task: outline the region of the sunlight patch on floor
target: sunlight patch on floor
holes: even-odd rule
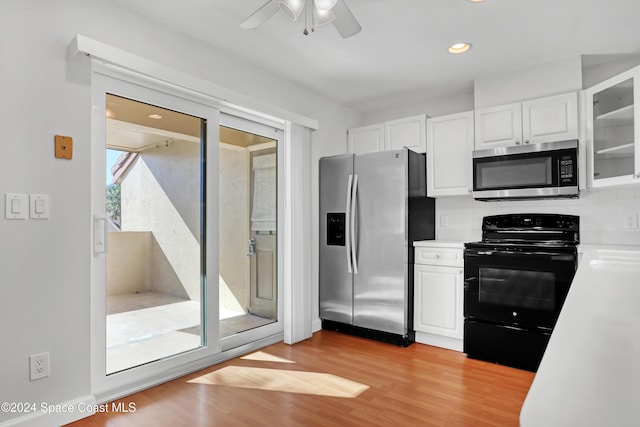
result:
[[[244,360],[249,360],[269,362],[290,363],[296,363],[296,362],[266,353],[267,352],[258,351],[244,356],[240,358]]]
[[[201,376],[189,381],[191,383],[218,385],[272,391],[346,398],[355,398],[368,389],[368,385],[349,380],[332,374],[299,371],[283,370],[235,366],[229,366]]]

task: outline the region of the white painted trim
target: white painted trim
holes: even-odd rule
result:
[[[18,426],[39,427],[48,427],[58,425],[58,426],[65,425],[94,414],[93,410],[96,403],[95,397],[91,395],[87,395],[79,398],[63,402],[55,403],[51,402],[35,403],[38,411],[0,423],[0,427]],[[57,407],[49,410],[49,405],[54,405]],[[40,410],[45,409],[45,412]]]
[[[416,343],[440,347],[460,352],[463,352],[463,340],[454,338],[416,331],[415,335],[415,339]]]
[[[312,333],[311,318],[311,229],[311,178],[309,172],[311,164],[310,130],[297,125],[289,125],[285,130],[285,140],[297,141],[294,145],[289,143],[286,162],[286,174],[292,178],[287,181],[287,197],[285,209],[285,264],[284,269],[286,277],[284,303],[285,314],[284,337],[285,343],[292,344],[311,337]]]
[[[248,114],[277,122],[281,121],[277,117],[296,123],[313,130],[317,130],[319,126],[318,121],[299,114],[287,111],[251,97],[236,92],[226,88],[130,53],[77,33],[68,46],[68,57],[72,58],[79,54],[86,55],[103,62],[105,66],[116,68],[123,73],[134,72],[137,77],[147,76],[173,86],[179,86],[184,89],[192,91],[196,95],[208,97],[216,100],[219,106],[243,118],[243,114]]]
[[[321,330],[322,328],[322,323],[320,318],[317,318],[312,321],[312,333],[314,333]]]

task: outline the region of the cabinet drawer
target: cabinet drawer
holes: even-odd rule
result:
[[[415,264],[420,264],[444,266],[452,266],[461,267],[464,265],[463,258],[463,250],[461,249],[435,247],[415,247]]]

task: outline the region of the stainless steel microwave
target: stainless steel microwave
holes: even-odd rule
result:
[[[475,199],[487,201],[494,200],[544,198],[575,198],[579,196],[578,181],[578,140],[573,140],[562,141],[473,151],[473,195]]]

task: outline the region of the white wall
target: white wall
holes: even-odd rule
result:
[[[3,152],[0,158],[0,196],[8,192],[49,194],[51,198],[51,218],[47,220],[10,221],[0,217],[0,277],[2,288],[0,303],[3,348],[0,354],[0,401],[63,402],[90,394],[90,312],[91,211],[90,207],[91,105],[89,60],[85,58],[70,62],[66,58],[67,46],[77,32],[173,68],[179,62],[179,69],[280,108],[317,119],[322,127],[312,134],[313,151],[310,168],[312,180],[314,270],[312,276],[313,316],[317,319],[318,157],[346,152],[346,129],[355,125],[358,114],[268,72],[243,62],[110,2],[90,0],[3,0],[0,4],[0,127],[3,133]],[[28,354],[50,351],[51,376],[31,383],[28,379]],[[73,161],[53,158],[53,138],[56,133],[74,137]],[[0,423],[20,415],[0,413]]]
[[[620,189],[594,190],[581,191],[580,199],[562,200],[519,201],[489,202],[475,201],[471,196],[445,197],[437,199],[436,234],[437,239],[462,241],[467,242],[481,240],[481,225],[483,216],[513,213],[554,213],[576,215],[580,216],[580,232],[581,244],[627,244],[640,245],[640,230],[623,229],[623,217],[627,215],[640,213],[640,188],[631,187]],[[440,227],[442,215],[448,218],[448,227]]]
[[[475,109],[506,104],[531,99],[580,90],[582,89],[582,70],[581,59],[580,56],[568,59],[520,70],[511,70],[501,74],[478,78],[474,84],[474,95]]]
[[[640,65],[640,55],[636,54],[607,54],[603,55],[582,55],[582,72],[583,88],[588,88],[625,71]]]
[[[387,121],[421,114],[425,114],[431,117],[435,117],[472,110],[474,109],[474,97],[473,84],[467,87],[463,87],[459,92],[451,93],[444,97],[432,98],[426,98],[420,102],[414,103],[408,103],[400,107],[368,113],[363,116],[358,126],[370,125]]]

